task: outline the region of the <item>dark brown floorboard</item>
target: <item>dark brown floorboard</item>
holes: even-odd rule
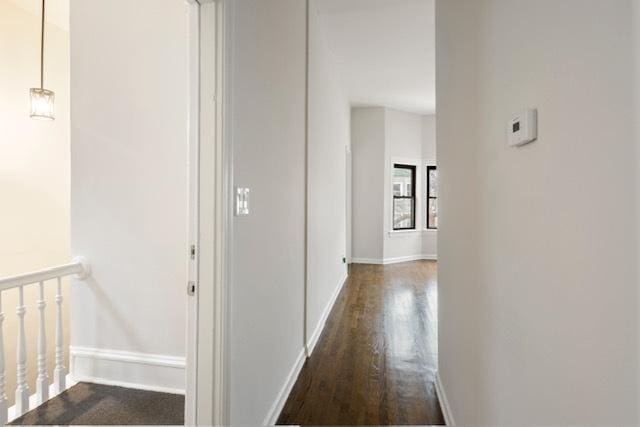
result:
[[[420,261],[386,266],[353,265],[350,270],[350,276],[330,315],[323,333],[310,359],[306,362],[278,420],[278,424],[321,425],[444,425],[444,420],[435,391],[435,380],[437,364],[437,268],[435,262]]]
[[[14,421],[12,425],[183,425],[184,417],[184,396],[172,394],[137,390],[127,388],[85,383],[79,383]]]

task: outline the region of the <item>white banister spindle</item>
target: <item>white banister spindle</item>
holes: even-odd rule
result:
[[[25,327],[24,318],[26,311],[24,304],[24,291],[23,286],[19,286],[19,304],[16,309],[16,311],[19,321],[16,356],[17,372],[17,376],[15,398],[15,415],[20,416],[29,410],[29,390],[26,379],[26,348]]]
[[[0,278],[0,427],[10,421],[21,416],[30,410],[30,402],[40,404],[48,400],[50,396],[50,381],[47,368],[47,345],[45,312],[46,306],[44,287],[50,281],[57,280],[57,291],[55,296],[56,312],[55,358],[54,375],[54,390],[56,395],[66,391],[66,370],[64,366],[64,351],[62,298],[62,278],[72,276],[82,281],[90,277],[90,266],[83,257],[75,258],[69,263],[23,274]],[[16,375],[15,404],[12,408],[8,408],[6,377],[7,373],[3,329],[5,314],[2,310],[2,292],[17,288],[19,295],[19,301],[16,307],[18,322],[16,353]],[[36,303],[39,315],[39,325],[36,345],[37,349],[36,358],[36,394],[31,397],[27,377],[27,340],[25,324],[26,311],[24,289],[27,285],[39,285],[39,297]]]
[[[37,347],[37,373],[36,386],[37,400],[38,404],[42,404],[48,400],[49,390],[49,380],[47,372],[47,365],[46,361],[47,353],[45,321],[45,313],[46,303],[44,295],[44,282],[39,282],[39,299],[37,302],[37,307],[39,311],[39,323]]]
[[[2,310],[2,306],[1,293],[0,294],[0,425],[5,425],[8,420],[8,412],[6,390],[6,379],[4,346],[3,337],[3,324],[5,315]]]
[[[54,376],[55,392],[58,394],[63,392],[66,388],[65,380],[66,374],[63,356],[63,333],[62,310],[62,304],[63,300],[62,293],[61,278],[57,278],[57,292],[55,297],[56,309],[56,324],[55,347],[55,361]]]

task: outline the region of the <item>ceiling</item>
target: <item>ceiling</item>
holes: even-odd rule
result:
[[[435,0],[316,0],[316,5],[329,46],[335,56],[346,94],[353,106],[384,106],[424,114],[435,114]]]
[[[68,31],[69,29],[69,0],[50,0],[46,2],[46,21],[57,26],[62,29]],[[24,10],[39,17],[41,13],[42,4],[41,0],[8,0]]]
[[[315,0],[327,41],[335,57],[346,95],[353,106],[382,106],[424,114],[435,113],[435,0]],[[47,21],[65,30],[69,30],[69,0],[48,0],[46,4],[46,15]],[[9,0],[30,13],[40,16],[41,0]]]

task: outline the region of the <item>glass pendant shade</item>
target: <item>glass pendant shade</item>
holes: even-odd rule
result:
[[[55,120],[54,111],[55,92],[45,89],[44,88],[44,66],[45,28],[45,4],[46,0],[40,0],[42,1],[40,53],[40,88],[30,88],[30,117],[34,119],[49,120]]]
[[[36,88],[31,88],[30,92],[31,110],[30,117],[35,119],[50,120],[55,120],[54,111],[55,92],[46,89]]]

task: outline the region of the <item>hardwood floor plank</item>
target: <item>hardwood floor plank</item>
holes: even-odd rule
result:
[[[432,261],[417,261],[387,266],[355,265],[351,267],[348,281],[338,298],[312,356],[306,362],[278,420],[280,425],[445,425],[434,387],[437,368],[437,264]]]

